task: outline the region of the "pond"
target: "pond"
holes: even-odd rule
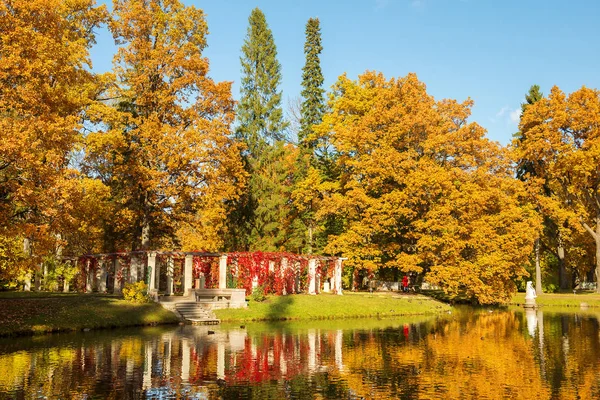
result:
[[[600,312],[563,313],[537,310],[526,312],[521,309],[464,309],[433,318],[366,319],[265,324],[165,327],[58,334],[36,337],[0,340],[0,398],[87,398],[304,399],[320,398],[331,399],[449,399],[466,398],[489,399],[535,399],[600,398],[600,333],[598,319]]]

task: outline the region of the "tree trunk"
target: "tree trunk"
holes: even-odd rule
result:
[[[538,295],[543,293],[542,284],[541,270],[540,259],[540,239],[538,238],[535,242],[535,255],[536,259],[535,266],[535,274],[536,288],[536,292]]]
[[[600,294],[600,215],[597,215],[595,219],[595,230],[589,226],[581,219],[581,223],[586,230],[593,238],[595,242],[596,248],[596,255],[595,253],[596,258],[595,262],[596,264],[595,268],[596,282],[596,292]]]
[[[565,263],[565,253],[561,238],[559,236],[557,252],[559,263],[559,285],[560,289],[565,290],[570,289],[569,282],[567,278],[567,273]]]
[[[308,228],[308,254],[312,254],[313,252],[313,227],[312,222],[310,222]]]
[[[141,249],[144,250],[148,250],[150,246],[150,222],[148,217],[146,216],[145,215],[142,223],[141,242]]]

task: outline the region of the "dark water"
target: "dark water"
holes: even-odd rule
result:
[[[600,349],[599,312],[559,313],[533,311],[528,314],[518,309],[495,311],[468,309],[435,318],[384,320],[355,320],[278,324],[254,324],[244,326],[176,327],[61,334],[40,337],[0,340],[0,398],[75,398],[79,399],[106,398],[284,399],[386,399],[390,398],[407,399],[589,399],[600,398]]]

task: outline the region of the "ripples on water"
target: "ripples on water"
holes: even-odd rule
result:
[[[464,309],[442,317],[423,319],[319,321],[314,322],[236,326],[158,328],[48,335],[40,337],[0,340],[0,398],[109,398],[278,399],[460,399],[541,399],[600,398],[600,344],[597,315],[592,312],[585,314],[563,314],[538,311]]]

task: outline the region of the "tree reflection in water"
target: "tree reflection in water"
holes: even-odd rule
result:
[[[236,327],[198,327],[160,328],[53,335],[0,341],[0,397],[103,398],[232,398],[236,399],[337,398],[478,398],[543,399],[600,398],[598,359],[600,355],[599,325],[597,314],[556,314],[539,311],[468,309],[441,318],[425,320],[347,320],[342,322],[324,321],[309,323],[255,324],[243,329]]]

